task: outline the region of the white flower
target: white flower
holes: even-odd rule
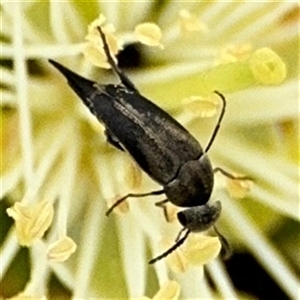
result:
[[[31,279],[19,278],[25,287],[22,295],[41,298],[55,290],[48,275],[53,272],[62,286],[70,290],[74,298],[135,298],[154,295],[172,278],[177,282],[165,298],[177,298],[180,289],[180,298],[237,298],[245,293],[235,288],[222,262],[217,259],[206,265],[216,290],[211,289],[205,278],[202,265],[191,267],[191,260],[198,259],[204,263],[215,256],[219,248],[218,242],[204,245],[203,256],[194,257],[194,247],[188,248],[193,238],[206,239],[205,235],[192,235],[178,251],[191,253],[182,258],[184,274],[176,275],[170,272],[165,259],[150,268],[146,261],[160,253],[159,240],[174,239],[180,228],[177,222],[167,223],[161,211],[153,203],[164,198],[128,199],[130,210],[121,216],[115,214],[106,219],[107,201],[130,192],[146,192],[158,188],[147,176],[139,177],[139,171],[127,171],[133,166],[130,158],[106,143],[101,125],[95,125],[95,119],[72,93],[61,76],[50,67],[46,59],[56,59],[81,75],[104,84],[116,80],[110,73],[94,68],[82,54],[86,46],[87,27],[100,13],[105,16],[109,31],[115,38],[115,55],[129,44],[136,45],[138,38],[134,34],[134,28],[143,23],[155,24],[159,29],[152,39],[158,47],[136,46],[142,59],[139,67],[129,72],[129,76],[143,94],[169,112],[195,136],[204,148],[211,135],[219,110],[209,98],[215,89],[225,94],[227,99],[227,111],[219,133],[209,153],[213,165],[233,172],[250,176],[254,180],[246,199],[231,199],[232,188],[220,174],[216,175],[212,200],[220,199],[223,209],[218,228],[232,243],[234,251],[248,251],[290,299],[296,299],[299,285],[296,273],[289,266],[287,260],[297,268],[298,251],[293,243],[297,236],[293,230],[298,224],[298,166],[299,122],[297,96],[299,70],[297,63],[298,31],[297,4],[292,2],[206,2],[151,1],[133,2],[67,2],[2,2],[1,3],[2,32],[1,53],[2,146],[3,160],[1,165],[2,205],[5,209],[16,202],[37,203],[44,199],[54,204],[54,219],[46,236],[38,238],[29,249],[30,257],[26,267]],[[21,276],[18,252],[20,247],[13,227],[6,226],[7,233],[1,246],[1,254],[3,290],[8,298],[23,292],[8,285],[6,276]],[[77,244],[77,251],[64,263],[53,263],[47,259],[48,246],[68,236]],[[284,224],[292,224],[292,229],[280,236],[285,242],[271,240]],[[239,277],[249,277],[242,265]],[[246,185],[234,195],[241,195]],[[191,112],[201,109],[200,115]],[[74,250],[73,243],[68,249]]]

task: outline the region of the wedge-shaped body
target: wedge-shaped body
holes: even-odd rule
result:
[[[185,163],[191,160],[198,160],[203,153],[202,149],[196,139],[183,127],[167,113],[138,93],[129,89],[125,86],[121,84],[117,85],[100,85],[85,79],[62,66],[57,63],[52,62],[68,79],[69,83],[99,121],[105,125],[108,140],[128,152],[143,170],[156,181],[164,186],[175,178],[181,166]]]
[[[68,80],[69,84],[90,110],[106,128],[107,140],[117,148],[127,151],[143,170],[154,180],[165,187],[166,194],[171,193],[173,198],[180,196],[178,200],[170,201],[177,205],[188,207],[198,205],[204,204],[208,201],[213,185],[213,172],[207,158],[197,140],[180,124],[166,112],[144,97],[136,90],[121,83],[116,85],[111,84],[103,85],[86,79],[54,61],[50,61],[57,69],[61,71]],[[202,165],[206,166],[204,174],[195,167],[186,171],[190,174],[195,170],[195,176],[181,187],[182,194],[173,186],[177,184],[178,176],[186,164],[192,162],[196,165],[200,165],[199,161],[202,156]],[[206,178],[205,182],[198,176],[202,176]],[[183,173],[185,179],[190,177]],[[171,192],[168,185],[172,187]],[[188,199],[184,199],[187,195]]]

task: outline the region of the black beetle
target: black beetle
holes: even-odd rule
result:
[[[206,153],[207,153],[220,127],[220,124],[225,112],[226,103],[225,98],[221,93],[215,91],[222,101],[223,105],[218,121],[207,147],[203,150],[196,139],[180,124],[166,112],[141,95],[129,78],[118,68],[111,55],[102,29],[98,27],[107,59],[115,73],[119,76],[121,83],[115,84],[102,85],[90,80],[83,78],[55,61],[49,60],[51,64],[59,70],[67,79],[70,86],[90,110],[105,127],[105,132],[108,142],[120,150],[128,152],[141,168],[154,180],[163,186],[162,190],[139,194],[128,194],[120,199],[107,211],[106,216],[118,205],[129,197],[141,197],[164,194],[168,198],[155,204],[163,207],[168,201],[177,206],[189,208],[178,213],[178,219],[183,227],[173,247],[148,263],[153,263],[166,256],[180,246],[191,232],[205,231],[213,226],[227,254],[229,253],[229,246],[226,240],[217,230],[214,225],[221,212],[221,205],[219,201],[211,205],[207,204],[211,194],[214,183],[214,173],[218,171],[233,179],[246,179],[246,177],[235,177],[220,168],[213,169]],[[184,236],[180,238],[182,231],[186,231]]]

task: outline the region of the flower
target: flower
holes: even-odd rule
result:
[[[230,241],[235,252],[248,251],[290,299],[296,299],[299,283],[297,276],[297,251],[294,242],[298,237],[298,169],[299,119],[297,107],[298,67],[295,62],[298,58],[298,5],[291,2],[242,3],[168,2],[90,2],[88,6],[82,2],[1,2],[2,38],[1,90],[2,94],[2,202],[3,212],[9,207],[40,204],[45,198],[54,206],[54,217],[49,229],[26,245],[31,246],[20,253],[30,253],[26,261],[21,264],[15,229],[8,215],[3,216],[3,226],[6,230],[1,247],[3,297],[12,297],[19,294],[39,298],[52,295],[58,290],[49,274],[54,274],[64,296],[71,294],[75,298],[130,298],[155,295],[166,282],[175,278],[180,286],[180,298],[232,298],[256,292],[235,288],[231,281],[236,279],[217,258],[205,266],[217,290],[212,289],[203,275],[203,266],[219,248],[218,239],[204,235],[191,235],[175,254],[190,262],[182,275],[173,274],[164,260],[151,267],[147,265],[148,259],[159,254],[159,240],[167,238],[174,240],[180,228],[175,220],[169,224],[153,203],[164,198],[128,199],[129,210],[124,215],[105,217],[107,202],[119,195],[154,190],[157,186],[133,166],[129,156],[106,144],[103,125],[97,123],[69,89],[65,81],[47,63],[48,58],[56,59],[80,74],[104,84],[114,80],[111,74],[94,67],[82,54],[89,45],[101,51],[101,46],[92,44],[93,39],[86,39],[88,26],[102,13],[102,24],[106,24],[116,47],[114,53],[117,58],[131,46],[141,57],[135,56],[138,67],[129,71],[129,76],[143,94],[169,112],[195,136],[204,148],[211,135],[219,109],[210,98],[214,89],[223,93],[228,98],[225,119],[209,153],[213,165],[254,178],[252,186],[245,199],[230,199],[232,188],[220,174],[216,174],[212,201],[220,198],[223,208],[221,219],[217,226]],[[211,240],[200,258],[201,265],[191,265],[191,257],[195,259],[193,246],[187,248],[194,238]],[[149,38],[153,24],[159,28],[152,37],[157,47],[142,46],[133,31],[141,24],[146,24],[146,30],[138,31]],[[65,262],[54,262],[48,259],[49,249],[61,249],[55,257],[66,258],[61,242],[68,238],[68,254],[78,248]],[[242,266],[238,277],[251,281],[251,274]],[[10,215],[15,217],[14,210],[9,208]],[[204,112],[195,114],[196,109]]]

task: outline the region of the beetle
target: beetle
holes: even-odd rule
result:
[[[220,168],[213,169],[207,154],[219,130],[221,122],[224,116],[226,105],[225,97],[219,92],[215,91],[222,101],[223,106],[215,128],[204,151],[198,142],[185,128],[166,112],[140,94],[137,88],[116,64],[111,54],[104,34],[101,27],[97,27],[103,43],[103,47],[109,64],[120,79],[120,83],[103,85],[82,77],[55,61],[48,61],[65,76],[69,85],[89,109],[105,127],[105,134],[109,143],[120,150],[128,152],[144,172],[148,174],[153,180],[164,187],[160,190],[136,194],[129,193],[114,203],[108,210],[106,215],[110,214],[115,207],[130,197],[142,197],[165,194],[166,199],[155,204],[164,208],[168,201],[177,206],[187,208],[177,214],[178,220],[183,227],[178,236],[173,247],[149,262],[151,264],[168,255],[181,245],[182,245],[190,233],[204,231],[213,226],[220,240],[227,257],[230,252],[228,242],[220,233],[214,225],[221,212],[221,203],[218,201],[212,204],[208,204],[214,184],[214,173],[219,172],[233,179],[246,179],[246,177],[236,177]]]

